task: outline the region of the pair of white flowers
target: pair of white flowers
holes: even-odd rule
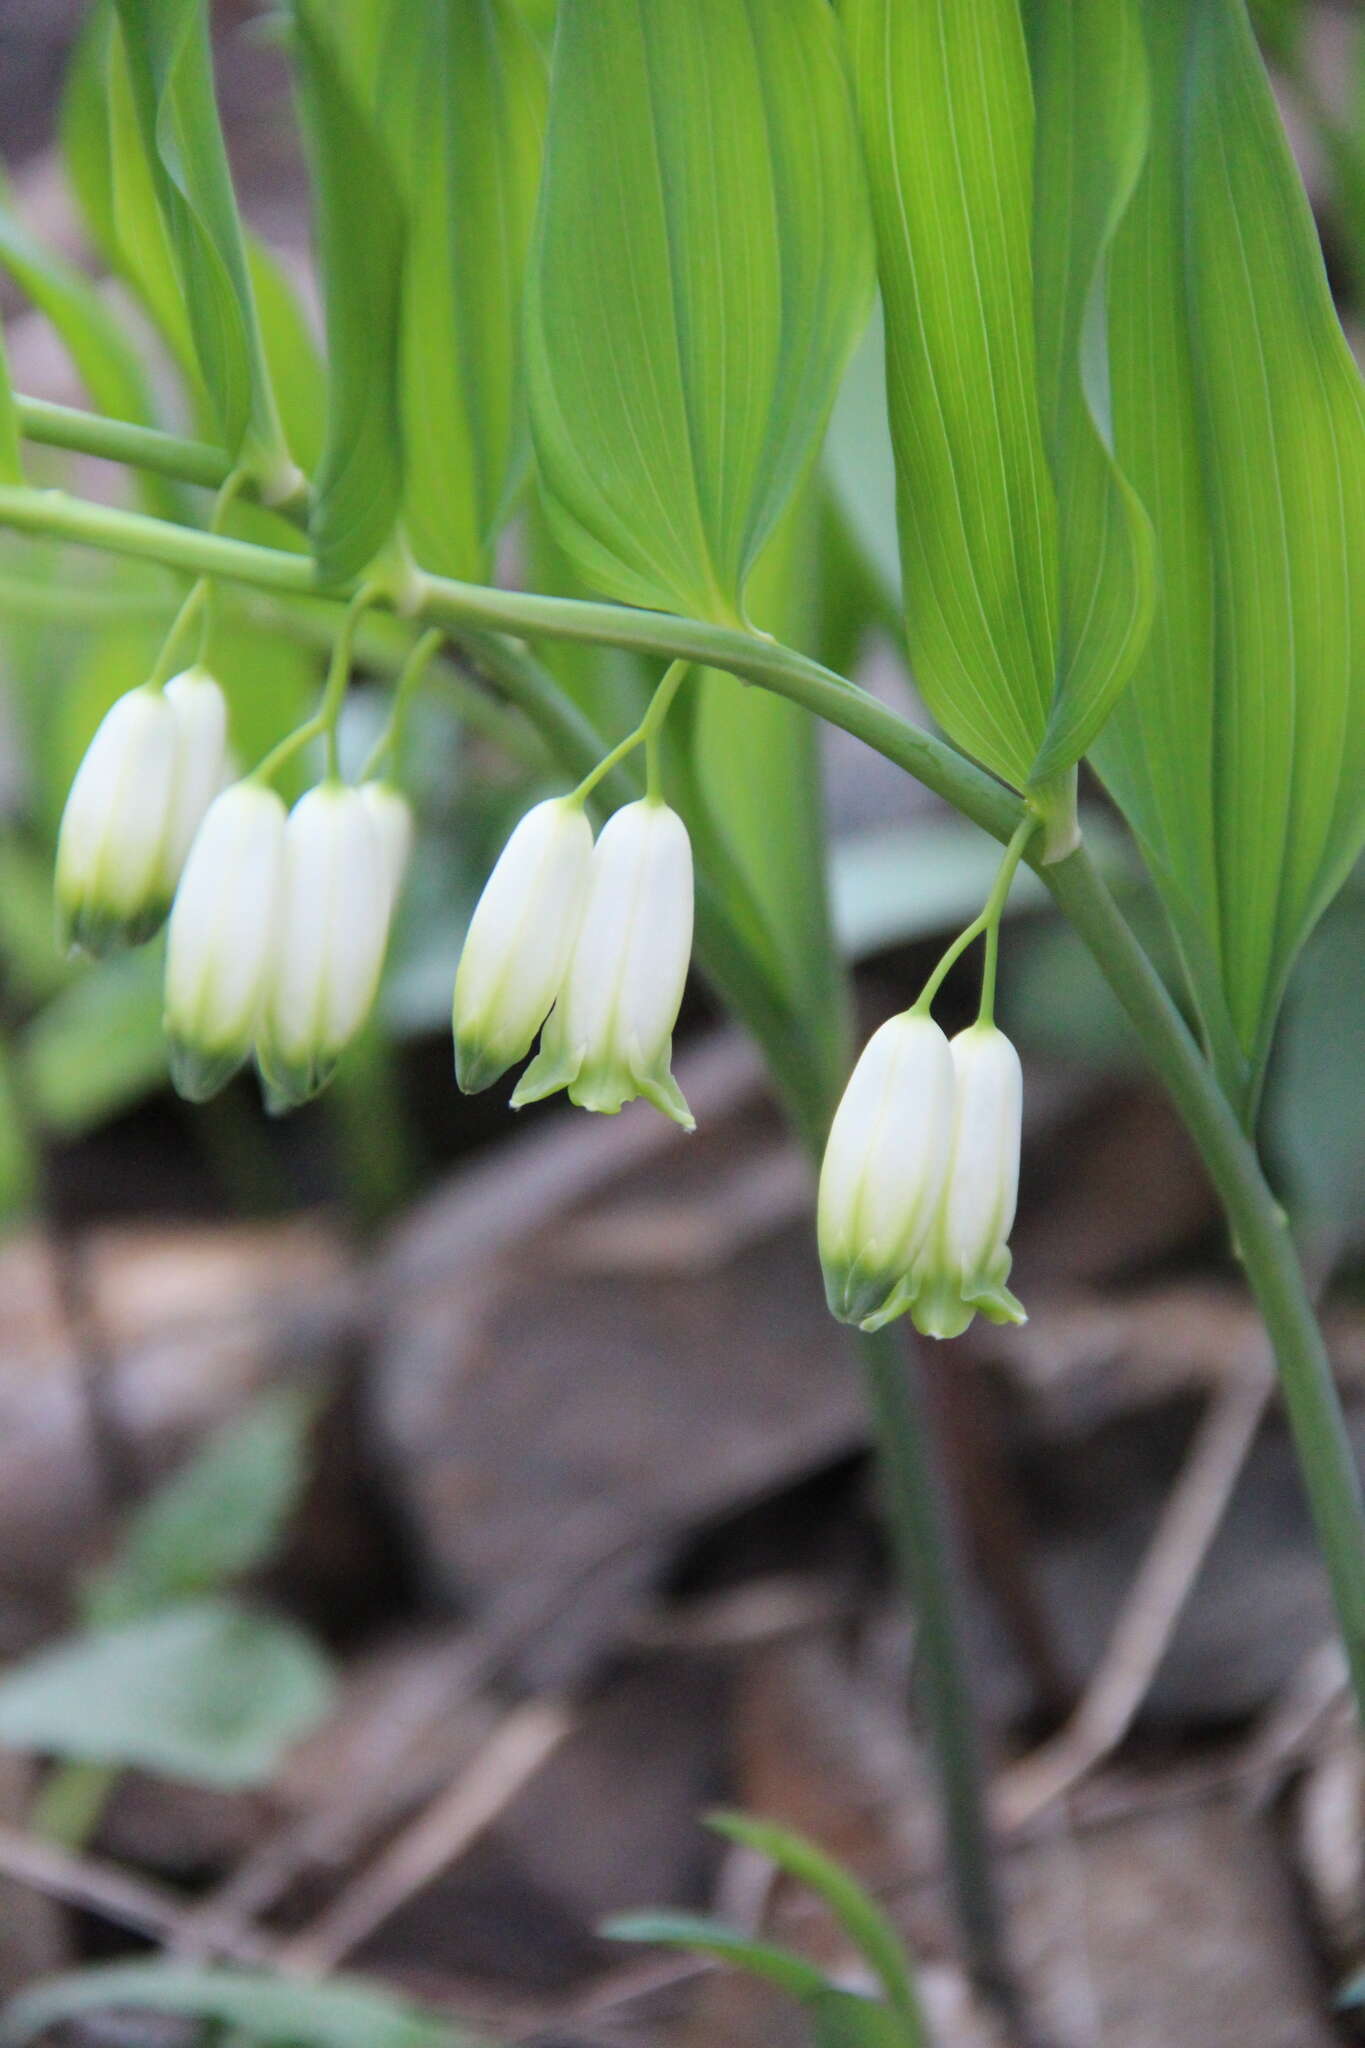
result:
[[[540,1099],[563,1087],[584,1108],[611,1113],[641,1095],[689,1131],[695,1122],[670,1070],[671,1042],[689,965],[693,925],[693,871],[689,836],[678,814],[649,796],[615,811],[595,842],[581,801],[572,796],[543,801],[523,816],[500,857],[475,910],[457,973],[453,1009],[457,1080],[466,1093],[486,1088],[523,1057],[541,1032],[541,1048],[512,1095],[513,1107]]]
[[[1006,1285],[1012,1261],[1007,1241],[1017,1205],[1023,1080],[1015,1047],[990,1021],[979,1021],[949,1040],[928,1014],[913,1010],[890,1019],[873,1035],[856,1066],[832,1125],[820,1177],[818,1231],[829,1306],[839,1319],[873,1331],[908,1311],[921,1333],[947,1338],[964,1332],[978,1311],[995,1323],[1021,1323],[1026,1313]]]
[[[311,790],[289,811],[272,788],[249,779],[224,787],[227,719],[222,693],[212,675],[197,667],[157,689],[149,684],[120,697],[102,720],[73,784],[62,822],[56,876],[59,924],[68,943],[98,954],[148,939],[169,916],[165,1019],[175,1086],[192,1101],[211,1097],[254,1052],[273,1108],[285,1108],[307,1099],[323,1085],[373,1006],[411,837],[409,807],[396,789],[375,781],[355,788],[330,779]]]

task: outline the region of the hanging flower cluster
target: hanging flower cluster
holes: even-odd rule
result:
[[[217,1092],[254,1052],[272,1109],[284,1109],[306,1100],[323,1086],[373,1006],[412,831],[408,807],[399,791],[380,781],[353,787],[328,778],[289,809],[263,779],[247,778],[224,788],[227,714],[221,690],[207,670],[197,666],[159,688],[149,683],[121,697],[105,716],[78,771],[63,817],[57,857],[58,926],[68,944],[99,955],[147,940],[169,919],[165,1014],[173,1081],[184,1097],[200,1102]]]
[[[679,815],[655,796],[616,810],[594,844],[580,794],[539,803],[521,819],[495,867],[471,921],[456,980],[453,1013],[457,1079],[466,1093],[486,1088],[526,1054],[539,1031],[541,1048],[511,1096],[515,1108],[564,1088],[579,1106],[611,1114],[641,1095],[689,1131],[695,1122],[671,1072],[671,1042],[687,975],[693,928],[693,873],[689,836]]]
[[[959,1335],[979,1311],[996,1323],[1022,1323],[1026,1313],[1005,1285],[1012,1261],[1007,1242],[1017,1202],[1023,1079],[1017,1052],[995,1025],[982,1019],[950,1040],[926,1012],[915,1010],[889,1020],[874,1034],[858,1063],[833,1122],[820,1177],[818,1232],[829,1306],[839,1319],[873,1331],[908,1311],[919,1330],[936,1338]]]

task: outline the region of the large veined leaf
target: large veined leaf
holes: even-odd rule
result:
[[[244,239],[217,112],[205,0],[117,0],[132,98],[175,262],[202,379],[229,451],[251,466],[268,490],[285,491],[293,470],[279,423],[260,335]]]
[[[1241,0],[1142,0],[1153,75],[1153,151],[1112,255],[1111,324],[1114,422],[1118,454],[1155,520],[1162,595],[1154,632],[1134,686],[1105,737],[1097,758],[1140,839],[1171,915],[1223,1084],[1249,1115],[1255,1102],[1286,977],[1303,939],[1347,874],[1365,838],[1365,422],[1360,379],[1335,315],[1310,210],[1285,140]]]
[[[594,587],[623,599],[733,623],[741,616],[747,574],[805,468],[868,306],[872,274],[863,185],[833,13],[824,0],[562,0],[558,15],[542,206],[528,290],[527,369],[533,436],[548,503],[563,540]]]
[[[293,17],[300,104],[313,173],[318,241],[326,312],[329,371],[326,445],[315,487],[312,538],[323,578],[339,582],[362,571],[394,537],[401,496],[401,452],[398,395],[398,358],[404,239],[402,205],[387,153],[324,11],[311,0],[296,0]]]
[[[525,459],[525,437],[520,371],[523,285],[539,180],[546,88],[544,59],[533,35],[507,0],[402,0],[390,13],[376,108],[404,196],[409,240],[402,315],[401,390],[405,467],[405,523],[415,554],[426,568],[471,580],[486,580],[492,546]]]
[[[917,681],[930,707],[953,739],[1019,788],[1053,779],[1072,765],[1105,720],[1141,648],[1151,596],[1150,548],[1142,509],[1116,468],[1106,441],[1104,256],[1141,160],[1144,138],[1142,58],[1129,0],[1092,8],[1040,0],[1031,9],[1036,82],[1018,0],[928,1],[845,0],[844,11],[871,187],[887,333],[888,397],[896,463],[908,640]]]

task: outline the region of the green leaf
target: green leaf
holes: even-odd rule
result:
[[[286,495],[292,483],[292,464],[284,442],[264,356],[244,239],[216,107],[206,0],[117,0],[134,108],[173,255],[200,373],[230,454],[248,464],[269,495]]]
[[[224,1598],[179,1603],[123,1626],[75,1636],[12,1667],[0,1681],[0,1743],[19,1749],[108,1765],[139,1767],[169,1777],[230,1790],[269,1781],[288,1747],[309,1733],[329,1711],[332,1693],[331,1673],[319,1650],[295,1626],[247,1611]]]
[[[68,174],[90,236],[110,269],[134,290],[188,380],[197,415],[205,406],[192,334],[169,236],[137,114],[124,43],[111,0],[101,0],[90,12],[68,69],[61,114],[62,143]]]
[[[80,272],[30,234],[16,214],[7,193],[0,197],[0,261],[32,303],[49,319],[60,336],[95,408],[104,415],[146,423],[154,418],[147,382],[138,352],[94,287]]]
[[[23,1032],[18,1049],[22,1083],[36,1117],[49,1131],[64,1137],[77,1137],[131,1106],[164,1082],[167,1073],[160,948],[121,955],[80,973],[50,999]]]
[[[887,331],[888,397],[896,464],[907,633],[916,683],[954,741],[1018,787],[1051,783],[1072,766],[1104,721],[1130,675],[1145,635],[1153,590],[1145,516],[1107,449],[1103,275],[1107,247],[1132,185],[1143,147],[1142,56],[1128,0],[1095,9],[1036,0],[1032,12],[1039,109],[1018,0],[899,7],[894,0],[845,0],[844,9],[870,179]]]
[[[920,2022],[919,2003],[903,1944],[885,1914],[851,1875],[806,1839],[775,1824],[732,1813],[712,1814],[708,1824],[727,1838],[768,1857],[786,1874],[812,1891],[825,1902],[846,1934],[874,1971],[895,2011],[918,2026]]]
[[[316,470],[323,451],[326,422],[326,370],[312,328],[296,291],[278,257],[249,233],[247,251],[264,350],[287,443],[298,464],[309,476]]]
[[[11,485],[25,483],[21,458],[19,429],[3,336],[0,332],[0,483]]]
[[[13,1998],[0,2021],[0,2048],[24,2048],[56,2025],[89,2014],[120,2011],[170,2013],[216,2023],[257,2043],[289,2043],[291,2048],[479,2048],[473,2036],[453,2024],[426,2015],[396,1997],[359,1981],[336,1976],[324,1984],[287,1981],[256,1971],[156,1962],[106,1965],[51,1979]]]
[[[563,540],[592,586],[622,599],[732,623],[741,616],[748,573],[809,462],[847,357],[866,316],[872,279],[863,187],[833,15],[825,0],[563,0],[559,9],[541,214],[528,291],[527,370],[533,436],[548,504]]]
[[[403,195],[409,237],[402,317],[401,369],[406,525],[416,556],[428,569],[470,580],[488,580],[490,552],[525,464],[525,423],[520,370],[523,284],[540,171],[546,88],[544,60],[532,35],[507,0],[433,0],[393,9],[384,49],[377,113]]]
[[[108,1627],[137,1617],[173,1601],[222,1589],[267,1561],[274,1552],[307,1477],[306,1444],[316,1410],[316,1400],[296,1387],[266,1392],[216,1434],[188,1464],[139,1508],[125,1532],[117,1561],[90,1580],[84,1598],[85,1618],[91,1626]]]
[[[388,158],[321,9],[311,0],[295,0],[292,19],[300,106],[314,180],[317,238],[325,304],[329,364],[327,442],[315,486],[312,538],[323,580],[341,582],[365,569],[394,538],[401,496],[401,453],[398,399],[398,359],[405,230],[401,201]]]
[[[1365,430],[1360,379],[1333,310],[1314,225],[1240,0],[1143,0],[1153,84],[1153,150],[1111,257],[1110,311],[1114,424],[1118,455],[1155,520],[1162,597],[1146,657],[1099,750],[1099,764],[1138,835],[1175,929],[1222,1083],[1246,1116],[1252,1115],[1286,978],[1305,936],[1348,873],[1365,839]]]
[[[921,2032],[907,2027],[905,2019],[886,2006],[862,1996],[827,1986],[810,2010],[816,2048],[927,2048],[927,2037]]]
[[[822,1999],[827,1989],[823,1974],[811,1964],[785,1950],[752,1939],[714,1920],[681,1913],[640,1913],[610,1918],[600,1931],[609,1939],[673,1948],[709,1956],[743,1970],[806,2004]]]
[[[15,1078],[13,1056],[8,1046],[0,1044],[0,1230],[8,1229],[25,1215],[33,1201],[38,1188],[39,1162],[37,1149]]]
[[[1106,291],[1108,254],[1145,159],[1148,135],[1146,58],[1139,23],[1130,0],[1111,0],[1104,8],[1077,6],[1074,0],[1025,0],[1035,107],[1033,263],[1039,382],[1044,436],[1057,497],[1060,576],[1052,709],[1031,779],[1041,784],[1069,768],[1087,751],[1129,680],[1149,634],[1156,594],[1153,534],[1144,508],[1114,460],[1111,445]]]

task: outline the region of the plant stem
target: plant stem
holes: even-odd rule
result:
[[[1191,1130],[1230,1216],[1247,1273],[1274,1342],[1290,1420],[1346,1643],[1361,1715],[1365,1720],[1365,1512],[1331,1370],[1285,1221],[1228,1102],[1155,971],[1081,849],[1059,862],[1030,857],[1108,979]],[[1022,800],[956,752],[849,682],[791,649],[740,631],[627,607],[484,588],[417,573],[413,615],[449,625],[470,648],[489,633],[603,644],[721,669],[782,694],[881,752],[1004,843],[1026,815]],[[354,589],[325,590],[309,557],[209,534],[52,492],[0,486],[0,524],[152,561],[192,575],[215,575],[286,595],[348,599]],[[596,735],[586,756],[580,747],[587,724],[531,662],[515,668],[516,650],[508,649],[526,709],[558,747],[557,733],[579,748],[573,773],[585,774],[602,755]],[[771,1017],[775,1078],[794,1114],[801,1118],[803,1049],[799,1030],[779,1006]],[[736,991],[757,981],[719,905],[711,933],[716,969]],[[773,1006],[771,990],[753,985],[754,1011]]]
[[[1359,1712],[1365,1721],[1365,1501],[1331,1366],[1286,1217],[1265,1181],[1257,1156],[1164,985],[1082,849],[1043,872],[1055,898],[1088,947],[1133,1025],[1198,1147],[1228,1215],[1241,1259],[1275,1350],[1284,1401],[1317,1534],[1330,1578]]]
[[[995,1881],[976,1717],[962,1644],[956,1574],[947,1531],[947,1518],[931,1452],[928,1422],[909,1351],[890,1328],[858,1334],[863,1376],[875,1427],[885,1516],[899,1573],[914,1613],[921,1694],[941,1779],[950,1869],[972,1977],[1009,2017],[1017,2017],[1018,2002],[1008,1958]]]

